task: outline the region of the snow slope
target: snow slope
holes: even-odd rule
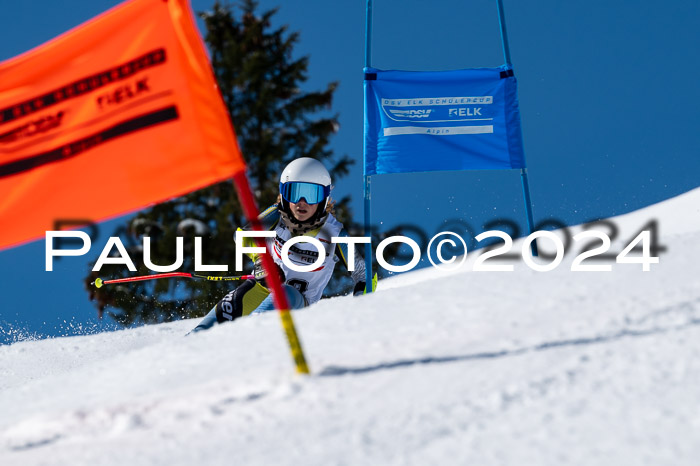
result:
[[[22,342],[0,348],[0,465],[121,465],[262,464],[345,465],[457,464],[578,465],[696,465],[700,452],[700,189],[613,220],[622,230],[612,249],[618,252],[651,218],[657,218],[667,251],[649,273],[632,264],[613,264],[613,272],[569,272],[572,254],[555,271],[538,273],[517,262],[514,272],[472,272],[469,268],[478,254],[470,254],[464,270],[447,273],[430,268],[380,282],[380,292],[370,296],[329,299],[294,314],[313,376],[295,376],[278,318],[274,313],[242,319],[187,338],[182,336],[197,322],[187,321],[95,335]]]

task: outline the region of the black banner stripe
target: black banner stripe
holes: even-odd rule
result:
[[[115,110],[109,112],[80,124],[55,132],[50,132],[45,136],[36,137],[32,135],[27,142],[9,149],[0,148],[0,158],[2,158],[2,154],[9,154],[25,150],[29,147],[52,140],[59,136],[85,128],[97,126],[106,119],[112,119],[116,116],[122,113],[131,111],[133,108],[141,106],[145,103],[172,95],[174,92],[171,90],[166,90],[143,98],[134,100],[126,104],[122,104]],[[0,134],[0,145],[3,142]]]
[[[166,59],[166,49],[159,48],[127,62],[78,80],[39,96],[0,110],[0,125],[16,119],[39,111],[69,99],[77,97],[118,81],[126,79],[145,69],[165,63]]]
[[[69,159],[110,140],[159,124],[178,119],[178,114],[176,106],[171,106],[124,121],[102,131],[51,150],[19,160],[0,165],[0,178],[13,175],[37,168],[48,164]]]

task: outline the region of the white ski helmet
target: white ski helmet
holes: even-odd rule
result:
[[[298,203],[302,198],[310,205],[318,205],[316,212],[306,223],[315,221],[324,216],[331,189],[331,178],[329,173],[322,163],[312,158],[302,157],[291,162],[286,166],[281,175],[279,188],[281,196],[282,210],[293,218],[289,203]]]

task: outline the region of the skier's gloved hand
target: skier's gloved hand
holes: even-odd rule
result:
[[[265,269],[262,265],[262,260],[260,256],[259,256],[255,259],[254,266],[254,276],[257,281],[260,281],[264,279],[266,275]]]
[[[264,281],[267,275],[265,270],[262,264],[262,259],[259,255],[254,262],[254,275],[256,280],[260,282]],[[285,279],[285,275],[281,267],[275,263],[276,269],[279,275],[281,282],[284,283]]]

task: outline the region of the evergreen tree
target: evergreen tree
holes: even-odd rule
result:
[[[308,92],[301,89],[307,77],[309,57],[293,58],[293,48],[299,38],[298,33],[288,33],[286,26],[273,28],[271,21],[277,9],[257,14],[257,1],[244,0],[239,8],[216,1],[211,11],[200,13],[207,31],[205,39],[211,54],[212,65],[223,99],[230,114],[248,169],[248,176],[261,209],[277,201],[279,174],[286,164],[297,157],[312,157],[325,162],[335,181],[347,173],[352,162],[347,156],[335,157],[328,145],[330,137],[339,129],[338,115],[329,113],[337,82],[330,83],[325,90]],[[202,237],[203,264],[228,264],[229,274],[234,275],[235,246],[233,239],[235,229],[245,223],[232,181],[226,181],[155,206],[138,214],[116,232],[124,238],[129,255],[139,270],[130,273],[124,265],[104,265],[99,276],[115,278],[151,273],[144,264],[141,237],[151,237],[151,261],[159,266],[175,263],[176,237],[184,236],[184,264],[179,270],[194,271],[194,236]],[[203,315],[231,288],[232,284],[183,279],[168,279],[137,282],[122,286],[111,285],[96,290],[91,284],[99,274],[91,272],[85,280],[91,299],[95,301],[101,316],[105,307],[114,319],[123,324],[158,322]],[[341,221],[349,222],[347,197],[336,202],[336,214]]]

